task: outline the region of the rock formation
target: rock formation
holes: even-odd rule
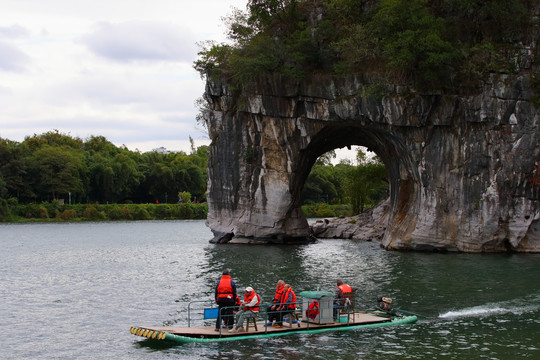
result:
[[[380,157],[388,170],[390,193],[388,218],[381,244],[387,249],[487,252],[509,251],[540,252],[540,113],[531,100],[532,96],[530,71],[514,75],[492,76],[476,94],[450,95],[412,93],[405,88],[395,87],[383,97],[363,96],[370,80],[354,76],[346,77],[314,76],[300,82],[275,76],[261,78],[241,90],[234,89],[222,79],[209,77],[204,96],[210,107],[206,120],[211,141],[208,174],[208,225],[215,234],[214,242],[226,242],[234,238],[278,243],[307,240],[311,235],[310,228],[300,209],[300,196],[304,182],[317,157],[333,149],[353,145],[365,146]]]

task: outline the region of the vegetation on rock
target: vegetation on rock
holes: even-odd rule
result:
[[[226,76],[237,86],[242,86],[258,75],[279,74],[301,79],[309,74],[324,73],[337,74],[359,74],[395,84],[404,84],[421,90],[450,91],[464,85],[474,88],[485,75],[491,73],[514,73],[524,70],[531,71],[529,61],[523,58],[532,58],[537,54],[538,19],[539,3],[534,0],[492,0],[488,1],[470,0],[320,0],[314,1],[292,0],[249,0],[246,11],[235,10],[225,21],[228,27],[228,43],[219,44],[212,42],[205,43],[194,66],[204,76]]]

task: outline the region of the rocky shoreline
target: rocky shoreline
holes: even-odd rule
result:
[[[358,215],[350,217],[341,217],[320,219],[310,225],[313,236],[320,238],[332,238],[349,239],[365,241],[382,241],[388,223],[390,208],[389,199],[372,208]]]

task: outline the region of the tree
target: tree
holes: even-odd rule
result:
[[[435,17],[430,11],[427,0],[382,0],[377,11],[368,26],[370,30],[370,38],[380,38],[378,49],[391,70],[397,74],[415,74],[420,85],[435,84],[439,87],[447,81],[451,67],[459,59],[459,53],[450,42],[444,39],[444,19]]]
[[[69,147],[75,149],[81,149],[83,142],[80,138],[74,138],[67,134],[62,133],[58,130],[54,130],[39,135],[35,134],[31,137],[25,137],[24,143],[32,150],[37,149],[45,145],[54,146],[64,146]]]
[[[18,199],[32,198],[33,194],[28,183],[25,181],[27,169],[27,165],[24,160],[27,148],[19,143],[5,139],[0,138],[0,176],[2,179],[2,189],[0,193],[0,197],[8,198],[11,197],[15,197]]]
[[[379,201],[388,196],[388,183],[386,170],[383,164],[374,159],[364,163],[358,166],[350,168],[343,185],[347,196],[353,208],[355,214],[363,212],[367,206],[373,206]]]
[[[319,202],[334,203],[338,197],[340,192],[339,190],[341,185],[335,175],[334,167],[330,164],[324,164],[326,157],[320,163],[316,163],[313,167],[305,182],[302,196],[304,203],[315,203]],[[317,161],[318,161],[322,158],[320,157]]]
[[[82,151],[71,148],[67,146],[59,146],[43,145],[32,154],[29,160],[29,174],[37,196],[42,199],[57,199],[61,194],[76,193],[82,196],[84,192],[84,181],[87,170]]]
[[[143,154],[131,151],[124,147],[117,147],[102,136],[91,136],[85,141],[54,131],[26,138],[24,142],[19,143],[0,138],[0,197],[8,198],[15,197],[21,202],[52,200],[72,193],[73,200],[84,201],[115,203],[127,201],[152,202],[156,200],[176,202],[176,194],[183,191],[191,193],[199,200],[204,200],[206,191],[206,172],[208,153],[208,146],[195,147],[193,141],[190,137],[192,147],[190,156],[183,152],[164,154],[153,152]]]
[[[112,167],[111,158],[106,156],[106,154],[99,153],[95,153],[87,156],[88,176],[88,189],[87,194],[90,200],[104,203],[108,201],[112,202],[112,198],[115,191],[114,186],[114,179],[115,173]]]
[[[123,151],[117,154],[116,154],[112,161],[112,167],[114,175],[113,179],[114,195],[111,200],[115,202],[127,199],[133,193],[144,177],[142,173],[138,170],[137,163],[133,158],[129,156],[129,152]]]
[[[297,0],[250,0],[247,6],[249,10],[248,24],[255,28],[259,31],[263,31],[269,27],[274,23],[283,21],[286,10],[292,11],[296,8]]]

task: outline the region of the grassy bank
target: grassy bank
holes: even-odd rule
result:
[[[353,210],[351,205],[346,204],[336,205],[332,205],[325,203],[315,203],[317,204],[303,205],[302,210],[306,218],[315,218],[330,217],[349,216],[353,216]]]
[[[0,221],[7,222],[52,222],[75,221],[89,221],[164,220],[206,219],[208,210],[207,203],[199,204],[188,203],[176,204],[83,204],[61,205],[57,202],[33,204],[23,204],[9,205],[5,203],[0,208]]]

